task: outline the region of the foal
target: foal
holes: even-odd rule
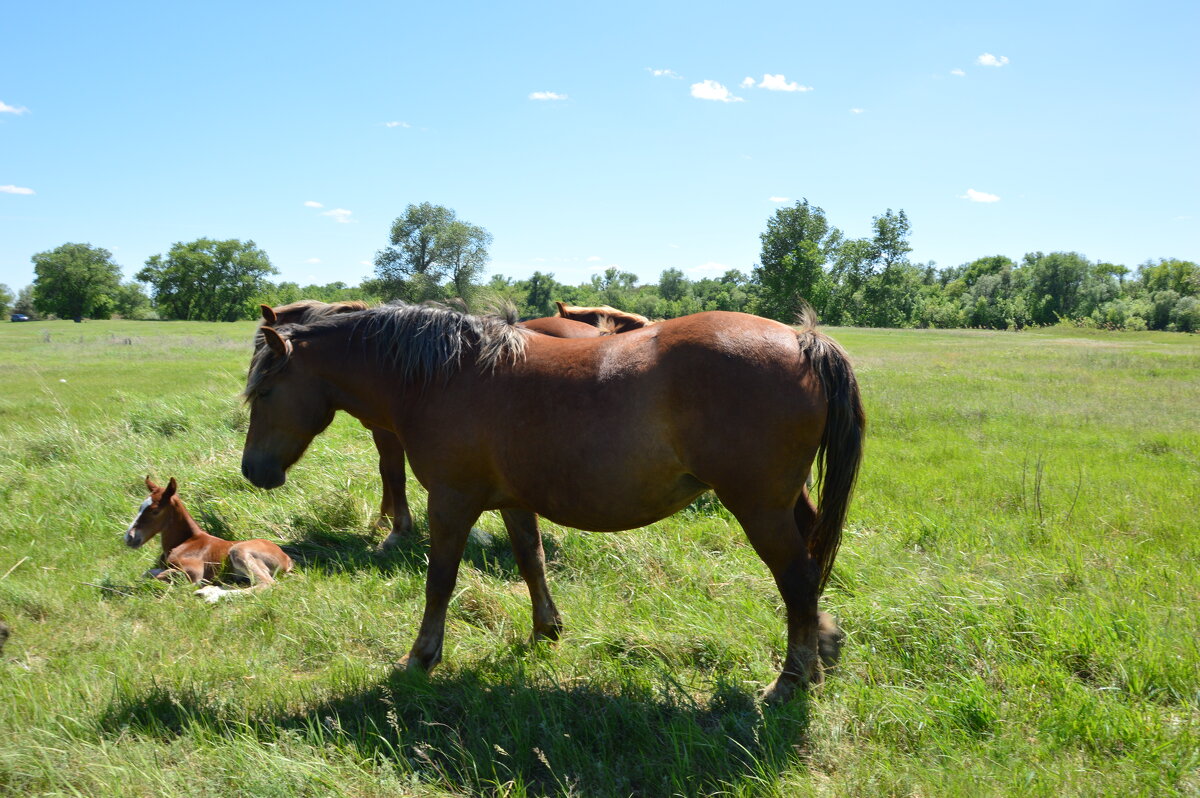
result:
[[[274,575],[289,572],[294,568],[290,557],[274,543],[260,539],[235,542],[227,541],[204,532],[190,515],[177,495],[177,481],[172,477],[165,488],[155,485],[147,475],[145,483],[150,495],[142,504],[136,516],[124,535],[124,542],[131,548],[138,548],[155,535],[161,533],[162,551],[155,569],[148,570],[147,575],[166,582],[182,573],[195,585],[213,581],[217,576],[230,571],[249,580],[253,586],[245,589],[225,589],[212,584],[201,588],[195,593],[211,603],[216,603],[224,595],[239,595],[268,587],[275,583]]]

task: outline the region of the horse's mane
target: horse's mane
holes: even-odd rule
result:
[[[587,307],[579,306],[569,306],[562,302],[556,302],[559,317],[585,322],[597,327],[608,334],[619,333],[650,326],[654,323],[647,318],[641,315],[616,309],[608,305]]]
[[[334,315],[365,310],[370,307],[367,303],[359,300],[341,301],[330,303],[312,299],[303,299],[273,308],[274,313],[281,319],[291,316],[296,316],[285,323],[306,324]]]
[[[287,324],[275,329],[288,345],[284,356],[276,355],[266,344],[262,332],[258,334],[243,396],[249,400],[266,379],[283,368],[292,353],[291,343],[341,332],[350,346],[352,339],[365,349],[373,348],[381,364],[398,373],[404,382],[427,382],[436,377],[448,378],[460,368],[465,356],[469,356],[480,370],[491,371],[505,361],[513,362],[523,358],[528,331],[516,326],[517,316],[512,308],[501,314],[475,315],[436,303],[414,304],[396,302],[353,312],[334,313],[303,324]]]

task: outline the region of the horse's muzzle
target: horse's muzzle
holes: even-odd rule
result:
[[[262,464],[244,455],[242,463],[242,474],[250,482],[256,486],[265,489],[274,489],[284,484],[286,480],[286,472],[277,466]]]
[[[128,529],[124,535],[124,544],[130,548],[135,549],[140,548],[144,541],[141,535],[132,529]]]

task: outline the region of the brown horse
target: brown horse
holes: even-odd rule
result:
[[[390,519],[391,531],[381,544],[382,549],[390,548],[412,533],[413,522],[407,499],[404,448],[393,431],[363,422],[371,433],[378,453],[378,465],[383,489],[380,505],[380,525],[386,527]],[[639,319],[648,324],[644,318],[605,306],[600,308],[577,308],[558,302],[559,315],[519,322],[518,326],[546,335],[561,338],[584,338],[633,329]],[[316,300],[302,300],[275,308],[265,305],[260,306],[264,323],[271,326],[309,323],[335,315],[366,310],[370,306],[360,301],[346,301],[327,303]],[[570,317],[579,311],[580,321]]]
[[[424,616],[406,666],[428,670],[441,659],[446,612],[469,531],[482,510],[499,509],[506,522],[518,566],[532,597],[534,636],[557,638],[562,621],[547,588],[536,512],[566,526],[603,531],[642,527],[677,511],[710,487],[737,519],[774,577],[787,609],[788,644],[781,673],[764,695],[769,700],[786,700],[799,685],[822,680],[819,650],[836,632],[822,625],[817,603],[833,565],[861,455],[865,419],[849,359],[837,344],[808,325],[800,330],[745,314],[708,311],[623,334],[584,339],[559,339],[535,335],[495,317],[475,317],[442,308],[395,305],[330,318],[308,326],[261,327],[244,394],[252,408],[242,461],[242,473],[256,486],[274,488],[339,409],[398,436],[428,497],[430,544]],[[816,461],[824,478],[819,509],[813,506],[803,483]]]
[[[292,571],[292,559],[274,543],[260,539],[235,542],[224,540],[204,532],[193,519],[177,495],[177,481],[172,477],[166,487],[157,486],[147,475],[145,483],[150,495],[141,505],[136,516],[124,534],[124,542],[131,548],[138,548],[156,535],[160,535],[162,550],[156,568],[146,572],[149,576],[166,582],[181,575],[196,585],[211,581],[228,571],[253,583],[251,588],[230,590],[214,585],[200,588],[195,593],[213,604],[223,596],[233,596],[267,588],[275,583],[274,576]]]

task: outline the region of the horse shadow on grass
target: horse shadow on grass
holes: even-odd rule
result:
[[[386,550],[379,550],[379,543],[385,535],[373,527],[363,532],[332,529],[318,525],[293,527],[299,536],[281,545],[302,571],[326,574],[373,570],[383,573],[404,572],[424,573],[427,565],[428,529],[424,521],[417,521],[411,534]],[[507,581],[519,580],[521,576],[507,534],[496,534],[475,527],[469,535],[462,563],[482,572]],[[543,535],[543,544],[547,560],[553,560],[559,548],[553,536]]]
[[[218,702],[189,688],[177,692],[157,685],[141,695],[118,695],[98,719],[101,733],[116,736],[135,734],[171,740],[195,734],[239,736],[250,732],[266,745],[285,737],[321,748],[354,749],[367,761],[385,763],[426,783],[469,794],[506,794],[604,796],[752,793],[774,782],[785,768],[796,767],[807,745],[809,698],[803,693],[786,706],[765,708],[742,686],[719,682],[711,696],[700,701],[666,677],[653,684],[626,679],[602,687],[531,680],[520,663],[513,667],[431,676],[397,671],[378,684],[295,711],[248,713],[233,701]]]

